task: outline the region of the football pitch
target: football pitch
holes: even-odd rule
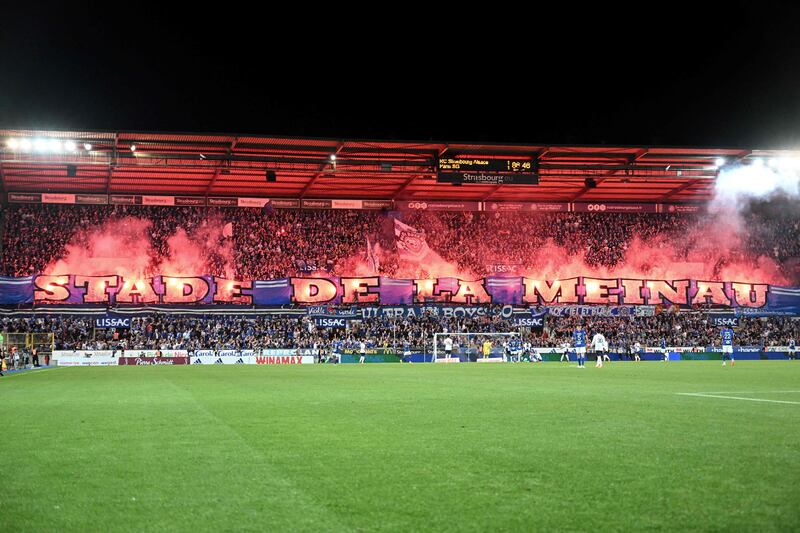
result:
[[[3,459],[0,477],[0,531],[140,531],[301,530],[305,531],[514,530],[671,530],[788,531],[800,528],[800,363],[749,361],[722,368],[719,362],[613,363],[601,369],[563,364],[346,365],[59,368],[0,377]]]

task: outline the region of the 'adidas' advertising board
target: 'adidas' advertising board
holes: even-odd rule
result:
[[[255,364],[254,356],[232,355],[234,356],[226,355],[213,356],[204,355],[200,356],[195,356],[191,358],[191,365],[219,365],[223,364],[227,365],[232,364]]]

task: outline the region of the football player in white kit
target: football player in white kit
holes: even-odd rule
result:
[[[445,339],[444,342],[445,356],[448,361],[451,357],[453,346],[453,342],[452,338],[448,335]]]
[[[561,355],[560,362],[561,362],[565,361],[569,363],[569,354],[570,344],[569,342],[565,342],[560,345],[560,346],[563,350],[562,354]]]
[[[366,350],[366,344],[364,340],[362,340],[361,339],[359,348],[360,354],[359,362],[360,364],[364,364],[365,362]]]
[[[603,349],[602,347],[603,360],[606,361],[610,362],[611,361],[609,353],[609,345],[608,340],[603,337]]]
[[[527,341],[523,343],[523,346],[522,355],[520,360],[525,359],[530,360],[532,348],[532,344],[528,341]]]
[[[596,368],[603,368],[603,361],[607,356],[605,352],[608,346],[605,337],[601,333],[596,332],[593,337],[590,346],[594,349],[597,356]]]

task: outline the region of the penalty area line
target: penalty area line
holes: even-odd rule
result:
[[[800,405],[800,402],[792,401],[775,400],[743,397],[714,394],[700,393],[677,393],[675,394],[686,396],[711,398],[728,399],[761,402],[774,403],[787,404]]]

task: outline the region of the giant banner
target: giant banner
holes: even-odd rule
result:
[[[645,306],[666,305],[734,308],[737,314],[800,314],[800,288],[777,287],[766,284],[682,279],[676,280],[578,277],[554,280],[544,280],[522,277],[491,276],[475,280],[452,278],[414,279],[395,279],[376,276],[366,277],[296,277],[271,280],[241,281],[212,276],[184,277],[157,276],[148,278],[128,278],[116,275],[100,276],[85,276],[70,274],[0,279],[0,305],[45,304],[147,305],[228,304],[242,306],[327,305],[356,304],[360,306],[411,305],[447,305],[468,306],[491,304],[558,306],[567,305],[596,306]]]
[[[361,316],[366,319],[377,317],[386,317],[392,320],[428,316],[447,318],[473,318],[493,316],[500,316],[507,319],[514,315],[514,309],[511,305],[493,306],[462,306],[439,304],[428,304],[426,305],[410,305],[396,306],[388,305],[364,306],[360,308]],[[526,309],[525,313],[529,313]]]
[[[34,298],[33,289],[33,276],[16,278],[0,276],[0,303],[8,305],[15,305],[28,303],[32,303]]]

